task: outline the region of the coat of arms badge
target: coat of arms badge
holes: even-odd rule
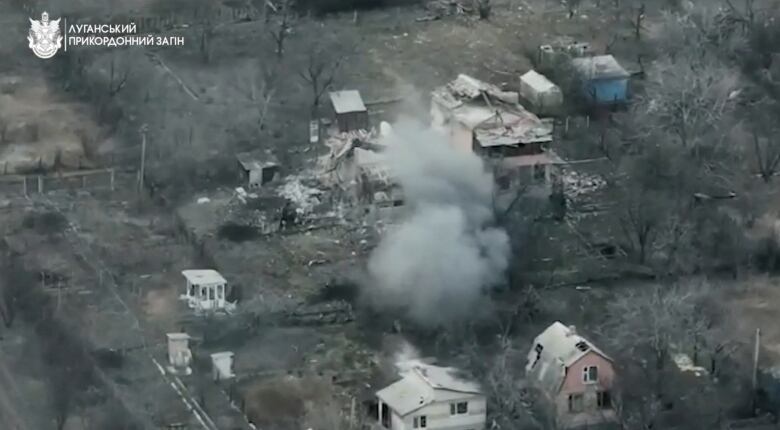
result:
[[[52,58],[60,48],[62,43],[62,38],[59,27],[60,19],[53,20],[49,20],[49,16],[47,12],[43,12],[41,16],[41,21],[30,19],[31,26],[28,37],[29,47],[37,57],[44,59]]]

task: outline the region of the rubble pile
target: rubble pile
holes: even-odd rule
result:
[[[302,306],[298,308],[280,315],[283,325],[290,326],[315,326],[339,324],[344,324],[352,321],[354,317],[352,306],[348,303],[344,301],[333,302]]]
[[[475,10],[464,1],[450,0],[433,0],[426,3],[425,8],[429,11],[433,18],[438,19],[442,17],[448,16],[470,14]]]
[[[273,196],[258,196],[254,194],[243,195],[239,191],[223,210],[222,218],[229,222],[238,225],[256,228],[261,234],[269,234],[279,230],[281,214],[286,202],[284,198]]]
[[[285,179],[285,183],[277,189],[278,194],[292,203],[295,207],[297,212],[302,215],[313,212],[315,208],[322,203],[322,197],[323,191],[317,188],[304,184],[301,177],[291,176]]]
[[[590,175],[571,170],[564,170],[562,177],[563,185],[567,198],[571,199],[575,199],[584,195],[593,193],[601,189],[606,185],[606,181],[602,178],[594,175]]]
[[[320,165],[326,171],[336,168],[342,159],[349,154],[351,150],[355,148],[356,142],[368,142],[375,143],[379,137],[379,133],[374,129],[369,130],[357,130],[348,132],[344,132],[332,135],[325,140],[325,145],[329,148],[329,152],[320,159]]]

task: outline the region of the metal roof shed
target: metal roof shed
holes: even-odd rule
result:
[[[572,60],[572,64],[579,74],[583,82],[583,91],[590,102],[599,105],[616,104],[625,103],[628,99],[628,83],[630,75],[617,61],[611,54],[593,57],[579,58]]]
[[[531,104],[531,106],[536,114],[553,114],[558,112],[563,104],[563,95],[559,87],[546,78],[544,75],[540,74],[532,69],[520,77],[520,95]]]
[[[364,130],[369,128],[368,112],[360,94],[357,90],[332,91],[329,95],[339,129],[340,132],[346,132],[363,129]]]
[[[276,157],[267,152],[261,154],[247,153],[238,154],[236,157],[242,171],[242,178],[246,181],[249,188],[256,188],[266,184],[276,179],[279,174],[279,163]]]

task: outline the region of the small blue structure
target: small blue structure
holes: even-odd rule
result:
[[[599,106],[627,103],[629,96],[628,84],[630,75],[615,59],[611,54],[591,57],[578,58],[572,59],[572,64],[579,74],[582,81],[586,98],[591,104]]]

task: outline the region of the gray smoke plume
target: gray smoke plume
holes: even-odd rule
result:
[[[482,307],[486,289],[500,282],[508,265],[510,250],[508,237],[504,230],[491,225],[493,218],[493,179],[480,158],[469,152],[453,149],[441,134],[410,123],[395,125],[388,139],[387,156],[391,170],[403,189],[406,204],[410,212],[402,224],[389,231],[372,254],[368,266],[371,283],[371,295],[377,305],[401,308],[413,322],[427,326],[440,326],[454,320],[469,320]]]

